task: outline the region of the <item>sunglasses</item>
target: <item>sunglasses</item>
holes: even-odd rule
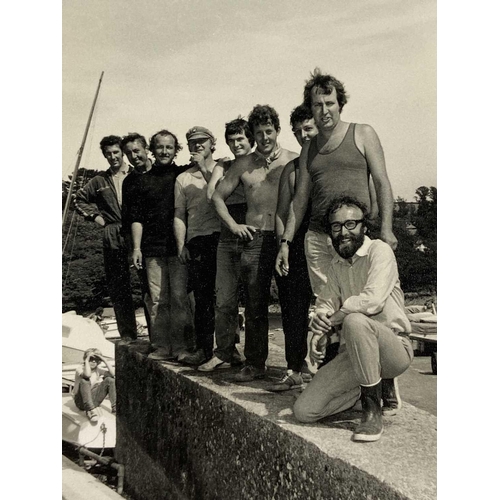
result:
[[[98,358],[94,357],[90,357],[89,360],[89,362],[94,362],[99,363],[101,360]]]

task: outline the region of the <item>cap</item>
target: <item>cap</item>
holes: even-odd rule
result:
[[[211,139],[214,144],[215,142],[215,138],[211,131],[204,127],[198,126],[194,126],[196,127],[192,127],[186,134],[186,137],[187,141],[204,138],[205,139]]]

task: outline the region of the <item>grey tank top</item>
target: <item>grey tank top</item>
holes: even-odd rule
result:
[[[322,221],[324,214],[333,197],[343,194],[353,196],[367,205],[368,210],[370,210],[369,179],[369,168],[365,157],[357,147],[354,140],[354,132],[356,124],[350,123],[344,138],[338,147],[331,152],[323,154],[318,151],[317,136],[312,139],[309,150],[307,166],[312,182],[311,198],[312,202],[312,210],[309,229],[318,232],[324,232]]]

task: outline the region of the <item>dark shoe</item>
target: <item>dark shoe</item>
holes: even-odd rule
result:
[[[360,423],[354,432],[352,438],[354,441],[369,442],[377,441],[380,437],[383,431],[382,414],[381,402],[382,392],[381,387],[382,385],[380,381],[377,385],[369,387],[361,386],[361,400],[363,415]]]
[[[149,359],[164,361],[171,361],[175,360],[175,358],[171,353],[168,348],[163,347],[159,347],[152,352],[148,356]]]
[[[398,385],[397,378],[392,379],[382,379],[382,411],[384,416],[392,416],[397,414],[401,407],[401,400]]]
[[[204,351],[200,349],[195,352],[195,353],[183,355],[178,357],[178,360],[183,363],[188,365],[197,366],[201,365],[207,361]]]
[[[239,373],[234,376],[234,381],[239,382],[247,382],[252,381],[255,379],[261,379],[265,377],[266,373],[266,368],[257,368],[251,365],[245,365]]]
[[[127,337],[129,336],[125,336],[120,338],[121,343],[126,344],[133,344],[137,342],[137,338]]]
[[[243,361],[239,352],[237,348],[235,346],[234,349],[231,359],[231,366],[234,367],[241,366],[243,365]]]
[[[98,413],[97,413],[96,409],[94,409],[86,411],[86,414],[90,421],[95,423],[96,422],[98,421],[99,417]]]
[[[288,370],[283,376],[280,381],[272,385],[268,389],[269,391],[280,392],[303,387],[304,383],[301,373],[295,372]]]

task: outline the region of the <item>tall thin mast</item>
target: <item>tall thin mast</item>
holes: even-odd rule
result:
[[[104,73],[104,71],[102,71],[92,106],[85,130],[83,138],[78,154],[77,159],[73,173],[64,209],[62,221],[62,225],[64,226],[68,213],[70,202],[71,204],[71,197],[74,185],[81,160],[86,140],[92,119],[93,114],[97,100],[100,88]]]

